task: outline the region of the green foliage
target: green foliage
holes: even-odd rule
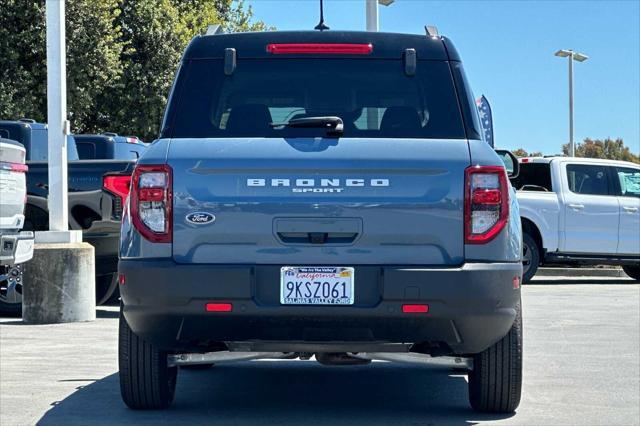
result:
[[[543,156],[542,152],[532,152],[530,153],[523,149],[524,148],[519,148],[511,152],[517,157],[539,157]]]
[[[250,5],[245,11],[244,4],[244,0],[212,0],[215,4],[216,9],[219,13],[220,21],[225,31],[230,32],[266,31],[275,30],[275,27],[268,26],[262,21],[253,22],[254,11]]]
[[[182,51],[194,35],[202,33],[209,24],[221,24],[228,31],[260,31],[270,29],[261,21],[254,22],[252,8],[245,9],[243,1],[223,0],[66,0],[66,12],[68,111],[74,133],[113,131],[123,134],[134,134],[149,141],[157,136],[167,98]],[[38,121],[46,121],[46,63],[45,0],[0,0],[0,119],[34,118]]]
[[[620,137],[614,140],[609,138],[603,139],[605,140],[587,138],[582,142],[576,145],[575,153],[576,157],[593,158],[597,158],[627,161],[638,163],[640,163],[640,159],[638,155],[633,154],[628,147],[625,146],[623,141]],[[564,144],[562,149],[565,155],[569,155],[569,144]]]

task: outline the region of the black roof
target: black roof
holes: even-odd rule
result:
[[[267,52],[266,45],[273,43],[337,43],[372,44],[374,50],[366,57],[396,59],[402,57],[405,49],[412,48],[416,50],[417,59],[442,60],[459,60],[458,55],[450,41],[443,37],[432,37],[425,35],[375,32],[333,31],[274,31],[270,32],[253,32],[195,36],[184,53],[183,59],[223,58],[225,48],[234,48],[239,59],[248,58],[273,57]],[[299,56],[308,58],[309,55],[285,55],[289,57]],[[330,57],[335,55],[322,54],[322,57]],[[355,55],[352,57],[362,57],[362,55]],[[349,55],[338,55],[344,57]]]

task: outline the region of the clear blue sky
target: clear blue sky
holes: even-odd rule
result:
[[[397,0],[390,7],[379,6],[380,30],[390,32],[423,33],[425,24],[435,24],[441,33],[452,39],[461,54],[476,97],[485,94],[491,103],[494,115],[496,146],[512,149],[522,147],[529,151],[541,150],[546,154],[560,153],[561,145],[568,141],[568,82],[567,59],[554,57],[553,53],[559,49],[573,49],[587,54],[590,58],[587,62],[575,64],[575,139],[621,137],[635,153],[640,152],[640,1],[449,1]],[[318,22],[318,0],[248,0],[257,18],[281,30],[312,29]],[[325,0],[325,21],[332,29],[361,30],[365,28],[365,0]]]

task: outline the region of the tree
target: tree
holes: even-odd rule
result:
[[[267,25],[261,21],[252,22],[254,13],[250,5],[245,11],[244,6],[244,0],[213,0],[224,30],[228,32],[266,31],[276,29]]]
[[[528,153],[525,149],[521,148],[519,148],[511,152],[517,157],[539,157],[543,156],[542,152],[534,152]]]
[[[117,0],[76,0],[67,2],[67,25],[66,29],[68,102],[69,117],[80,130],[84,130],[86,117],[97,109],[97,99],[120,75],[119,57],[123,46],[118,40],[119,29],[115,24],[115,19],[118,14]],[[3,0],[0,10],[0,117],[7,119],[27,117],[42,121],[46,120],[46,60],[45,1],[13,0]]]
[[[615,139],[607,138],[603,140],[586,138],[583,142],[578,143],[575,148],[575,153],[577,157],[592,158],[597,158],[635,162],[636,163],[640,163],[640,157],[637,155],[632,153],[629,148],[625,146],[623,140],[620,138]],[[562,148],[565,155],[569,155],[569,144],[564,144]]]
[[[139,136],[148,141],[157,136],[170,88],[183,50],[194,35],[203,33],[209,24],[220,24],[229,31],[258,31],[269,29],[262,21],[254,22],[252,7],[245,9],[243,1],[223,0],[66,0],[66,10],[68,112],[74,133],[111,131]],[[33,118],[39,121],[46,121],[46,99],[45,0],[0,0],[0,119]]]

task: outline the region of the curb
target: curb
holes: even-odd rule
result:
[[[573,277],[582,277],[586,276],[599,277],[610,277],[627,278],[627,276],[622,269],[618,268],[539,268],[535,276],[558,277],[558,276]]]

